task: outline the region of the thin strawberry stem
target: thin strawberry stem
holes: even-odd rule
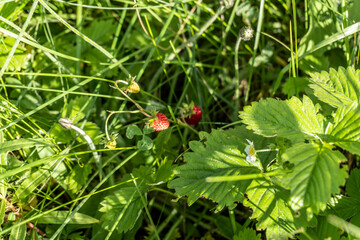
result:
[[[113,114],[118,113],[137,113],[141,112],[138,110],[134,110],[136,111],[108,111],[110,114],[107,116],[105,124],[105,131],[107,140],[109,141],[111,140],[108,133],[108,121]]]
[[[198,135],[199,135],[199,133],[196,129],[192,128],[189,124],[183,122],[179,119],[178,118],[176,122],[171,120],[168,121],[174,124],[179,124],[177,125],[181,126],[185,128],[188,128],[192,131]]]
[[[119,88],[117,84],[119,83],[119,82],[124,84],[127,85],[129,84],[125,81],[121,80],[116,80],[115,83],[115,88],[122,93],[124,97],[125,97],[130,101],[138,108],[140,112],[146,116],[146,117],[151,118],[151,117],[152,116],[145,112],[145,111],[141,106],[134,101],[123,91]]]

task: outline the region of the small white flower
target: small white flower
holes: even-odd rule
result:
[[[246,160],[251,163],[254,163],[256,160],[256,150],[255,150],[253,142],[252,142],[247,139],[246,139],[249,144],[249,145],[246,146],[245,151],[247,155]]]

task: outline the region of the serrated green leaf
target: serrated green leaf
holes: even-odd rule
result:
[[[351,153],[360,155],[360,130],[359,126],[360,116],[360,107],[358,103],[355,102],[351,105],[342,107],[338,108],[338,109],[335,115],[334,122],[333,126],[329,127],[328,132],[329,136],[328,142],[331,142],[342,148],[351,152]]]
[[[133,170],[133,177],[129,174],[125,175],[123,180],[124,184],[120,185],[120,189],[105,197],[105,199],[100,203],[102,207],[98,210],[104,213],[101,219],[103,221],[102,226],[107,230],[111,230],[115,226],[119,233],[126,232],[134,227],[144,207],[141,197],[146,200],[146,194],[149,188],[149,184],[154,183],[154,176],[153,169],[150,167],[141,166],[141,167]],[[137,186],[135,186],[134,181],[136,181]]]
[[[20,45],[18,45],[14,55],[13,56],[6,70],[15,71],[21,71],[22,68],[26,68],[26,65],[28,61],[27,52],[26,54],[26,49]],[[6,37],[2,37],[0,44],[0,67],[4,64],[9,53],[16,40],[17,39]]]
[[[37,223],[50,224],[62,224],[65,220],[69,214],[69,212],[67,211],[54,211],[40,217],[37,219]],[[88,215],[81,213],[77,212],[69,221],[68,223],[71,224],[83,225],[86,224],[94,224],[99,223],[99,220]]]
[[[168,186],[171,188],[175,188],[176,192],[179,196],[188,196],[188,204],[191,205],[200,197],[205,197],[218,203],[217,210],[221,210],[226,206],[233,208],[236,206],[235,201],[242,201],[244,192],[252,180],[221,182],[207,182],[205,178],[213,176],[231,176],[242,175],[261,172],[245,160],[246,156],[243,152],[247,143],[243,133],[242,127],[228,130],[213,130],[211,134],[201,133],[201,137],[207,139],[204,145],[200,142],[196,141],[190,142],[190,147],[193,152],[189,152],[184,154],[185,165],[180,166],[175,169],[175,173],[180,177],[171,181]]]
[[[111,230],[115,223],[118,233],[125,232],[133,228],[137,220],[140,216],[141,212],[144,207],[139,193],[135,187],[124,187],[119,190],[106,197],[101,203],[101,207],[98,211],[106,213],[100,218],[103,222],[102,226],[107,230]],[[145,198],[146,196],[142,190],[143,197]]]
[[[232,221],[229,217],[217,214],[214,214],[211,216],[213,220],[214,218],[214,224],[215,224],[218,231],[224,236],[228,239],[232,239],[234,235],[234,230],[232,226],[231,228],[233,222]],[[235,221],[235,228],[238,229],[238,230],[243,228],[243,226],[239,223]]]
[[[128,139],[132,139],[133,137],[137,135],[139,136],[143,135],[142,131],[141,130],[138,126],[134,125],[129,125],[131,126],[127,127],[126,132],[126,136]]]
[[[67,190],[70,191],[75,194],[79,191],[80,191],[83,186],[85,185],[89,175],[91,172],[91,165],[89,164],[85,164],[85,165],[81,167],[82,166],[77,165],[74,167],[70,173],[66,178],[66,181],[68,188]]]
[[[166,182],[173,178],[174,174],[174,166],[171,161],[165,161],[161,163],[158,169],[155,174],[155,183],[159,183]]]
[[[346,220],[353,217],[360,216],[360,190],[359,192],[360,186],[360,169],[353,169],[350,175],[346,185],[346,191],[348,195],[349,196],[343,196],[339,199],[337,204],[332,209],[336,215]]]
[[[232,238],[235,240],[261,240],[261,234],[257,234],[257,232],[253,229],[249,228],[245,228],[241,230],[240,230],[238,234],[237,234]]]
[[[253,209],[253,213],[251,218],[258,220],[256,227],[258,230],[262,229],[266,229],[266,235],[268,240],[273,239],[279,240],[283,239],[287,239],[293,235],[290,234],[294,231],[293,218],[291,210],[288,207],[286,203],[281,197],[274,185],[270,182],[265,180],[253,180],[246,192],[248,199],[244,200],[244,205]]]
[[[317,110],[312,102],[308,97],[304,95],[302,103],[297,97],[292,97],[290,100],[282,101],[271,98],[252,103],[252,105],[244,107],[244,111],[240,112],[240,118],[242,118],[242,122],[246,124],[248,129],[252,130],[256,133],[268,137],[278,136],[290,139],[295,142],[304,140],[305,139],[314,139],[317,134],[323,133],[323,124],[322,115],[317,114]]]
[[[317,226],[314,228],[307,228],[306,231],[307,235],[306,236],[302,234],[298,237],[302,240],[308,240],[310,236],[310,239],[324,239],[339,240],[340,238],[340,230],[335,227],[328,222],[325,216],[318,216],[317,219]]]
[[[305,90],[307,87],[309,82],[308,78],[304,77],[291,77],[287,78],[285,83],[284,83],[282,87],[282,91],[283,93],[289,95],[287,96],[292,96],[297,95],[301,92],[305,92]]]
[[[346,191],[349,196],[355,197],[360,199],[360,169],[355,168],[355,169],[352,170],[346,185]]]
[[[340,189],[339,187],[345,183],[345,179],[347,175],[345,168],[340,169],[339,164],[347,159],[339,151],[333,151],[331,145],[323,145],[315,143],[300,143],[286,150],[282,157],[284,160],[294,164],[293,171],[287,175],[285,183],[286,182],[291,191],[290,203],[294,210],[309,206],[316,215],[320,211],[325,209],[326,203],[330,200],[331,194],[339,193]]]
[[[324,71],[320,73],[315,73],[311,74],[311,82],[310,86],[314,91],[315,96],[319,98],[322,101],[334,107],[338,107],[350,105],[355,101],[358,102],[360,101],[360,70],[355,71],[353,67],[348,67],[347,69],[340,67],[337,72],[335,69],[330,69],[329,73]]]

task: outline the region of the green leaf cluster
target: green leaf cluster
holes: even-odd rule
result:
[[[344,185],[348,175],[346,165],[341,165],[348,160],[342,152],[333,147],[337,146],[354,154],[360,155],[360,132],[359,128],[360,116],[359,102],[360,84],[360,71],[350,67],[311,75],[310,84],[314,94],[322,103],[313,104],[312,96],[294,97],[284,101],[271,98],[252,103],[251,106],[246,106],[240,114],[244,126],[226,130],[213,130],[211,134],[201,133],[201,140],[189,143],[192,151],[184,154],[185,164],[174,169],[178,177],[169,183],[169,188],[174,188],[179,196],[186,196],[190,205],[200,198],[206,198],[216,202],[218,211],[225,207],[234,208],[239,201],[253,209],[252,218],[257,220],[256,228],[266,230],[267,239],[286,239],[293,236],[300,226],[304,227],[313,225],[318,215],[324,212],[332,197],[340,192],[340,187]],[[345,187],[350,197],[343,196],[334,208],[338,213],[343,208],[347,209],[342,216],[346,219],[353,217],[358,222],[357,195],[357,178],[360,174],[356,169]],[[252,139],[258,160],[253,164],[246,161],[245,147]],[[263,153],[274,151],[272,161],[264,161]],[[329,114],[323,111],[324,104],[332,106],[335,110]],[[282,139],[288,139],[289,143],[284,145]],[[216,181],[208,181],[212,177],[218,177]]]

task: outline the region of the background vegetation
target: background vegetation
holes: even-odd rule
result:
[[[309,102],[319,103],[330,96],[322,97],[309,87],[309,75],[315,81],[318,72],[345,67],[358,68],[360,1],[321,0],[311,1],[282,0],[278,1],[229,0],[217,1],[195,0],[114,0],[47,1],[43,0],[2,0],[0,4],[0,66],[1,90],[0,113],[0,182],[1,204],[0,208],[1,234],[5,239],[273,239],[296,237],[304,239],[323,239],[327,237],[352,239],[352,235],[338,222],[326,219],[324,205],[331,206],[330,194],[340,193],[357,201],[358,191],[351,191],[351,186],[356,189],[359,162],[357,152],[344,145],[337,145],[344,156],[342,169],[335,173],[343,178],[335,181],[335,190],[328,193],[322,204],[302,209],[310,215],[287,232],[279,222],[265,221],[272,213],[263,217],[252,204],[243,202],[251,192],[245,191],[250,183],[248,179],[210,185],[196,185],[191,191],[183,186],[182,178],[186,180],[202,175],[190,167],[189,175],[176,166],[207,157],[221,161],[234,149],[241,162],[245,159],[246,139],[262,142],[254,147],[279,149],[291,146],[285,133],[276,140],[260,140],[242,125],[239,115],[246,105],[271,97],[284,100],[295,96]],[[132,78],[139,84],[141,92],[127,94],[150,114],[156,111],[164,113],[170,119],[170,126],[166,131],[154,132],[147,124],[149,118],[138,112],[138,108],[114,87],[116,79],[127,81]],[[86,141],[73,130],[66,130],[58,124],[59,118],[68,118],[91,137],[101,158],[102,175],[93,152]],[[181,107],[192,102],[201,107],[203,114],[201,122],[194,127],[181,121]],[[318,108],[328,120],[340,105],[327,101]],[[329,74],[333,77],[346,71],[349,75],[341,79],[360,79],[358,73],[343,69]],[[242,113],[243,121],[251,129],[267,137],[267,133],[251,127],[252,120],[246,120],[244,116],[253,110],[248,110]],[[281,150],[264,156],[269,165],[274,158],[281,162]],[[245,42],[243,30],[246,25],[254,30],[254,36]],[[350,187],[339,189],[354,168]],[[284,160],[288,159],[303,148],[284,154]],[[240,193],[233,194],[224,190],[238,186]],[[232,176],[245,173],[230,171],[223,175]],[[264,101],[262,106],[267,109],[276,106]],[[357,206],[352,202],[342,202],[343,206]],[[353,216],[337,214],[345,221]],[[269,233],[276,227],[280,229],[275,236]],[[354,208],[348,212],[359,213],[360,209]],[[358,100],[349,97],[348,104]],[[357,225],[360,221],[356,218],[352,223]],[[319,143],[314,143],[312,150],[317,148]],[[111,115],[109,111],[121,111]],[[258,174],[250,171],[245,174]]]

